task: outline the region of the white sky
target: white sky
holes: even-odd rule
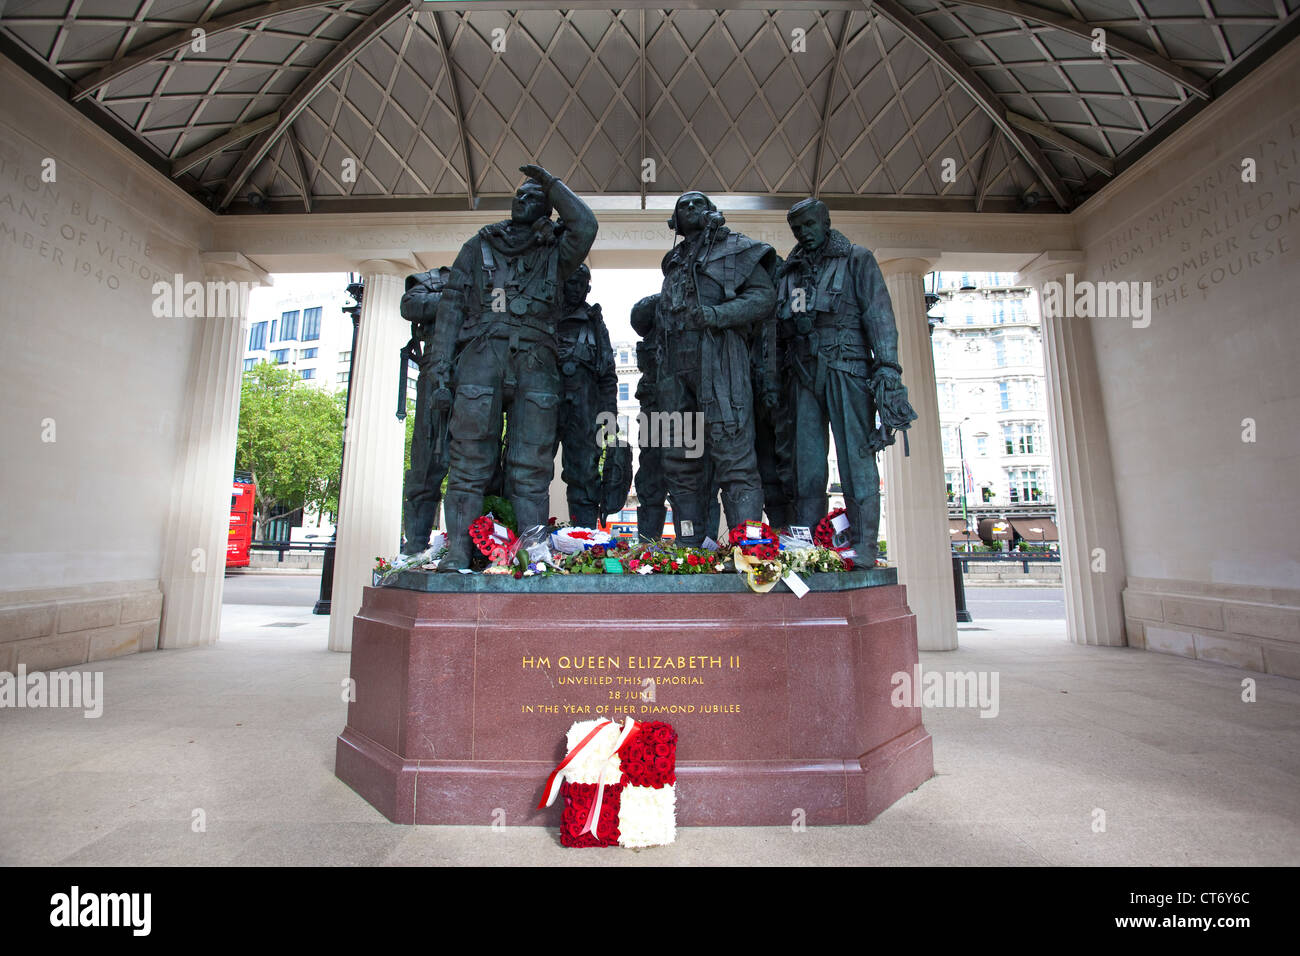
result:
[[[639,339],[630,326],[630,312],[633,305],[643,297],[660,291],[663,277],[659,269],[593,269],[592,289],[588,302],[600,304],[612,343],[635,343]]]

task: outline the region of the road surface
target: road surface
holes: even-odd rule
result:
[[[230,573],[226,574],[223,604],[293,606],[313,607],[319,596],[320,573],[301,573],[276,572],[272,574],[252,574]]]
[[[967,587],[965,591],[967,606],[975,624],[982,619],[1064,620],[1063,589],[1038,587]]]

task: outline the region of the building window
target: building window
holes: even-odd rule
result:
[[[266,349],[267,335],[267,322],[263,321],[253,325],[250,333],[249,346],[249,351],[257,351]]]
[[[296,339],[297,335],[299,312],[295,311],[283,312],[280,320],[281,324],[280,341],[292,341]]]
[[[995,363],[998,368],[1002,368],[1006,366],[1007,362],[1007,351],[1005,341],[1000,337],[994,340],[995,359]]]
[[[938,390],[941,408],[947,411],[953,411],[955,406],[955,385],[951,382],[943,382],[938,384]]]
[[[987,435],[981,434],[976,436],[977,454],[980,456],[988,456]]]
[[[1011,406],[1010,403],[1009,384],[1006,380],[999,383],[999,406],[1000,410],[1009,410]]]
[[[300,360],[313,359],[317,357],[318,349],[316,348],[311,348],[299,350],[298,356]]]
[[[630,398],[630,388],[628,383],[624,382],[618,384],[618,401],[628,401]]]
[[[338,361],[341,363],[350,363],[352,355],[351,351],[340,351]]]
[[[336,378],[339,384],[346,384],[349,380],[350,376],[350,372],[339,372]]]
[[[257,365],[259,360],[255,358],[249,358],[244,360],[243,367],[243,371],[250,371]]]
[[[289,349],[279,349],[271,352],[271,360],[273,363],[278,365],[287,364],[289,360]]]
[[[1007,365],[1018,366],[1028,364],[1028,352],[1026,340],[1018,335],[999,342],[999,367]]]
[[[630,364],[630,353],[628,349],[624,349],[619,351],[619,364],[625,366]]]
[[[954,471],[946,471],[945,476],[946,498],[949,503],[954,502],[958,494],[959,481],[958,472]]]
[[[308,380],[316,378],[316,368],[307,368],[301,370],[301,377]]]
[[[1016,469],[1008,472],[1010,500],[1014,503],[1036,501],[1041,498],[1043,478],[1041,469]]]
[[[942,441],[943,453],[945,457],[955,457],[957,454],[957,444],[955,436],[954,429],[946,427],[941,429],[942,435]]]
[[[1018,455],[1033,454],[1037,451],[1041,451],[1041,443],[1039,439],[1039,427],[1037,423],[1010,423],[1003,426],[1005,452],[1009,455]]]
[[[301,341],[317,341],[320,337],[320,325],[322,309],[319,307],[304,310],[302,314],[302,322]]]

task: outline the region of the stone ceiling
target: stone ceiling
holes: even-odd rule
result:
[[[212,208],[228,212],[462,209],[501,204],[520,181],[519,164],[538,161],[582,193],[632,205],[663,205],[688,187],[768,206],[815,193],[838,207],[983,211],[1068,211],[1297,33],[1299,0],[899,0],[707,4],[663,0],[654,8],[605,9],[588,2],[387,0],[0,0],[0,48]]]

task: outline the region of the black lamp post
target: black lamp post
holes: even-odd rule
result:
[[[341,311],[351,316],[353,329],[348,366],[348,380],[345,400],[344,441],[342,446],[339,479],[340,500],[343,471],[343,461],[347,447],[346,437],[353,384],[353,369],[357,347],[362,300],[364,293],[364,285],[359,275],[350,272],[346,291],[354,300],[354,305],[342,307]],[[313,614],[330,615],[334,568],[335,550],[339,515],[335,513],[335,531],[325,548],[319,597],[313,609]]]

